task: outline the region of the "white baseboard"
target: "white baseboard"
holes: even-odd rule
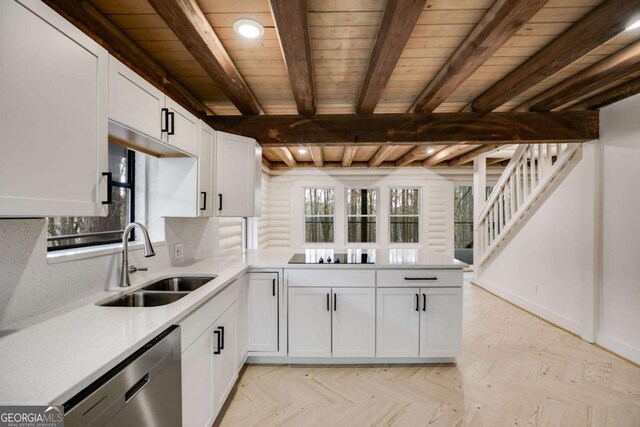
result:
[[[433,364],[456,363],[456,357],[412,358],[337,358],[329,357],[325,358],[317,357],[299,357],[249,356],[246,362],[252,364],[297,364],[320,365],[347,365],[352,364],[363,365],[413,364]]]
[[[617,354],[634,362],[635,363],[640,364],[640,348],[635,347],[617,339],[605,334],[598,332],[596,336],[596,343],[601,346]]]
[[[472,283],[538,316],[579,336],[582,328],[580,323],[548,309],[533,302],[519,296],[506,289],[481,279],[473,279]]]

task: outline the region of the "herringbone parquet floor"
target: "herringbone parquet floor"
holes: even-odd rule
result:
[[[444,426],[640,426],[640,368],[616,357],[515,307],[476,287],[467,285],[465,289],[464,310],[464,351],[456,366],[249,366],[239,380],[236,392],[221,422],[222,426]]]

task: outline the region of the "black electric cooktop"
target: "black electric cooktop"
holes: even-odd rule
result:
[[[332,250],[306,250],[305,253],[295,253],[289,261],[289,264],[375,264],[375,253],[372,251],[354,250],[350,250],[345,253],[337,253]]]

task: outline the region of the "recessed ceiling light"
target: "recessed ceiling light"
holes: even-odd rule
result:
[[[435,151],[435,148],[432,147],[428,149],[427,152],[428,155],[432,155]]]
[[[233,27],[234,31],[242,37],[251,39],[261,37],[264,33],[264,28],[261,24],[254,20],[250,19],[239,19],[234,22]]]
[[[628,26],[626,27],[625,31],[628,31],[640,28],[640,19],[637,19]]]
[[[300,154],[303,154],[307,153],[308,150],[304,148],[299,148],[298,151]]]

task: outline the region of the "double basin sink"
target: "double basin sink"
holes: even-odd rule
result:
[[[100,306],[121,307],[154,307],[169,304],[178,300],[185,296],[189,293],[201,287],[217,277],[213,275],[208,276],[188,277],[186,276],[165,278],[151,283],[134,292],[116,297],[100,304]]]

